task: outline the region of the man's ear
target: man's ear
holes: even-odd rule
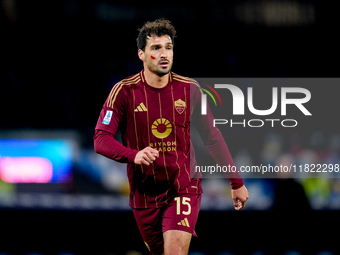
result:
[[[145,60],[145,54],[143,50],[139,49],[138,51],[138,55],[140,59],[144,62]]]

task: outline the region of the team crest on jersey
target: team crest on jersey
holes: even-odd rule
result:
[[[182,114],[184,111],[186,106],[186,102],[185,102],[180,99],[178,99],[178,100],[174,102],[174,106],[176,110],[179,114]]]
[[[109,125],[110,122],[112,117],[112,111],[107,110],[106,114],[103,121],[102,120],[102,124]]]

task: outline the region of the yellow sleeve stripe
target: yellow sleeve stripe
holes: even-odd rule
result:
[[[173,79],[174,80],[181,81],[182,82],[189,83],[190,81],[189,80],[185,80],[178,78],[174,76]]]
[[[123,80],[116,84],[112,89],[109,95],[109,99],[107,103],[107,106],[110,106],[112,101],[112,99],[116,93],[117,89],[122,82],[124,82],[132,80],[137,78],[139,74],[139,73],[129,78]]]
[[[189,80],[190,78],[183,76],[173,73],[173,77],[176,78],[174,77],[184,80]]]
[[[200,87],[199,83],[195,80],[194,79],[190,79],[192,84],[195,84],[199,89]]]
[[[192,79],[191,78],[191,83],[195,85],[199,88],[200,93],[203,94],[203,92],[200,85],[199,84],[196,80]]]
[[[136,84],[141,81],[139,80],[141,79],[138,79],[133,82],[131,82],[123,83],[123,82],[118,86],[117,87],[116,93],[115,93],[113,98],[110,103],[109,107],[113,108],[114,103],[119,92],[123,86],[124,85],[129,85]]]
[[[189,85],[190,81],[189,79],[185,80],[175,77],[173,77],[173,80],[179,81],[184,83],[188,83]]]
[[[181,81],[186,83],[190,83],[190,79],[185,77],[181,76],[174,75],[173,78],[173,80],[176,80]]]
[[[140,73],[140,77],[141,77],[143,84],[145,81],[143,76],[144,76],[143,72],[145,71],[141,71]]]
[[[136,84],[140,81],[140,77],[139,74],[137,74],[127,79],[125,79],[115,85],[112,89],[109,95],[109,98],[107,102],[107,106],[112,108],[114,104],[115,98],[116,100],[117,95],[121,89],[123,85],[129,85]]]
[[[202,90],[199,88],[201,88],[199,84],[196,80],[182,76],[175,74],[174,73],[173,79],[181,82],[192,84],[196,85],[200,90],[201,94],[203,94]]]
[[[111,90],[110,95],[109,93],[109,98],[107,102],[107,106],[109,107],[110,103],[115,92],[118,86],[119,87],[121,83],[122,82],[117,82],[119,83],[115,84]]]
[[[129,81],[134,79],[138,77],[139,75],[140,77],[140,73],[138,73],[128,78],[123,79],[122,81]]]
[[[186,83],[192,83],[199,87],[200,87],[200,86],[196,80],[186,77],[177,75],[178,74],[174,74],[173,79],[179,81]]]

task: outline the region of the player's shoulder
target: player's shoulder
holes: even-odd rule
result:
[[[200,85],[196,80],[189,77],[184,76],[180,75],[177,74],[172,72],[172,79],[175,81],[179,82],[179,84],[189,87],[191,89],[200,89],[201,86]]]
[[[112,89],[115,90],[117,90],[118,86],[121,89],[126,89],[141,82],[142,78],[141,72],[138,73],[130,76],[129,76],[121,80],[114,85]]]
[[[121,86],[125,85],[129,87],[130,86],[135,85],[139,83],[140,83],[143,78],[141,72],[138,73],[130,76],[129,76],[123,79],[119,82],[116,84],[121,84]]]
[[[177,74],[172,72],[172,77],[174,81],[177,81],[181,83],[188,84],[192,84],[197,86],[200,87],[199,83],[196,80],[189,77],[184,76],[180,75]]]
[[[108,98],[107,101],[108,106],[113,107],[114,103],[116,100],[116,98],[126,98],[126,97],[128,94],[128,92],[132,86],[134,86],[138,85],[141,81],[142,77],[141,73],[137,73],[137,74],[132,75],[120,81],[113,86],[110,93]]]

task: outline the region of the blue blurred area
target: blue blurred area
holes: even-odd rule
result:
[[[0,161],[6,158],[10,158],[16,160],[19,158],[39,158],[46,159],[50,161],[52,165],[53,171],[51,178],[48,182],[67,182],[71,181],[71,174],[72,160],[73,154],[71,145],[67,141],[61,140],[53,140],[13,139],[2,139],[0,142],[0,154],[1,156]]]

